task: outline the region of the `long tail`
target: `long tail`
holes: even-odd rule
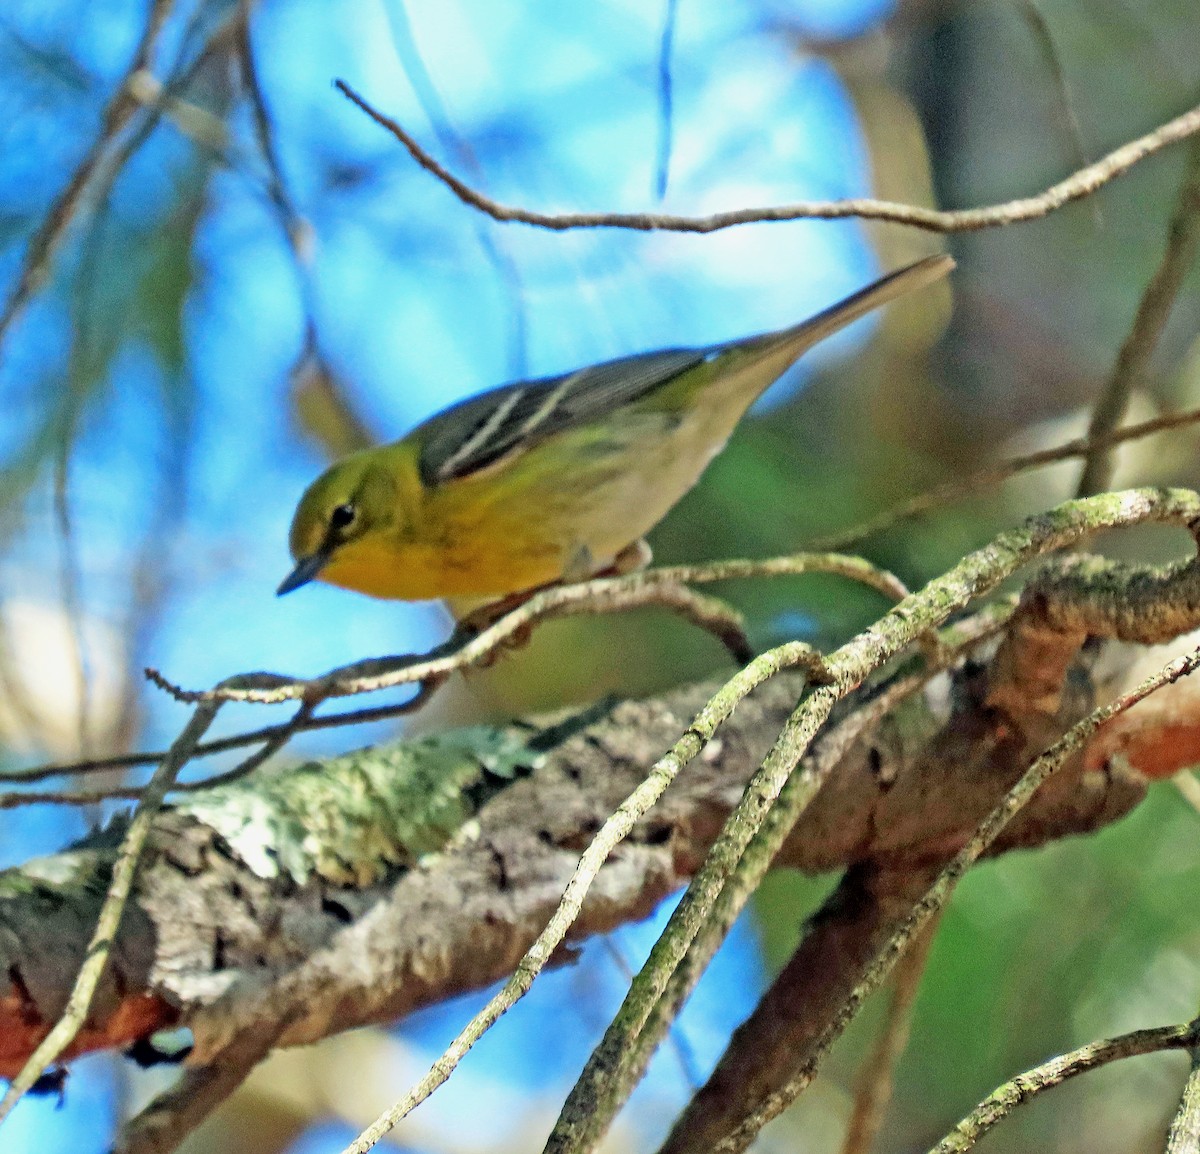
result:
[[[729,398],[730,407],[721,409],[722,419],[727,419],[730,433],[746,408],[809,349],[823,339],[890,301],[940,280],[956,266],[949,255],[938,255],[921,260],[885,276],[813,317],[791,327],[729,342],[712,349],[712,365],[719,370],[709,379],[684,375],[696,387],[704,388],[712,399],[709,403],[716,410],[716,397],[722,393]]]
[[[925,258],[887,275],[796,326],[759,338],[765,345],[786,344],[794,357],[798,357],[809,348],[868,313],[895,299],[936,282],[948,274],[955,266],[955,260],[946,253]]]

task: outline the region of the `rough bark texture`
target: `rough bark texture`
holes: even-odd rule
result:
[[[247,1030],[278,1031],[281,1045],[304,1043],[365,1023],[385,1021],[508,974],[556,904],[581,847],[657,756],[676,739],[715,686],[704,684],[567,718],[468,731],[253,778],[162,813],[89,1026],[75,1050],[125,1044],[173,1021],[191,1026],[200,1063]],[[1012,740],[1010,720],[988,703],[980,665],[938,678],[853,745],[790,839],[783,858],[800,869],[819,871],[866,862],[902,870],[940,857],[957,845],[1021,768],[1030,739]],[[802,689],[799,677],[781,674],[748,699],[603,869],[576,930],[579,938],[643,916],[689,877]],[[62,1008],[105,887],[116,830],[0,877],[0,959],[8,984],[0,1001],[0,1073],[13,1072]],[[1126,813],[1143,795],[1147,779],[1174,769],[1169,750],[1140,740],[1109,756],[1119,734],[1108,732],[1106,751],[1064,778],[1008,832],[1005,849],[1096,828]],[[1074,666],[1062,701],[1037,738],[1059,731],[1087,710],[1095,694],[1088,662]],[[1193,713],[1175,712],[1171,724],[1185,730]],[[1129,755],[1150,748],[1158,761]]]

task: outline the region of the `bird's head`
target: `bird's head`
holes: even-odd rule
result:
[[[296,565],[276,591],[280,595],[290,592],[323,575],[328,579],[335,575],[326,572],[348,562],[362,545],[392,528],[398,514],[396,485],[389,471],[378,459],[378,451],[370,450],[349,457],[333,465],[305,491],[294,514],[289,535],[290,551]]]

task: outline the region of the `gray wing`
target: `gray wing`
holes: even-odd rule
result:
[[[468,399],[432,417],[420,429],[422,448],[420,467],[425,484],[434,484],[465,476],[566,429],[593,421],[647,394],[707,358],[711,349],[660,350],[607,362],[558,377],[506,385]]]

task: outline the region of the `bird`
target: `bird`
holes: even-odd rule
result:
[[[638,567],[650,558],[643,538],[695,484],[755,400],[814,344],[879,306],[942,279],[955,266],[951,256],[927,257],[891,273],[803,322],[780,330],[699,348],[675,348],[631,355],[549,378],[506,384],[452,405],[391,444],[365,449],[334,463],[303,492],[291,524],[288,543],[295,566],[276,590],[280,596],[316,580],[379,598],[412,601],[443,599],[480,605],[525,595],[540,588]]]

